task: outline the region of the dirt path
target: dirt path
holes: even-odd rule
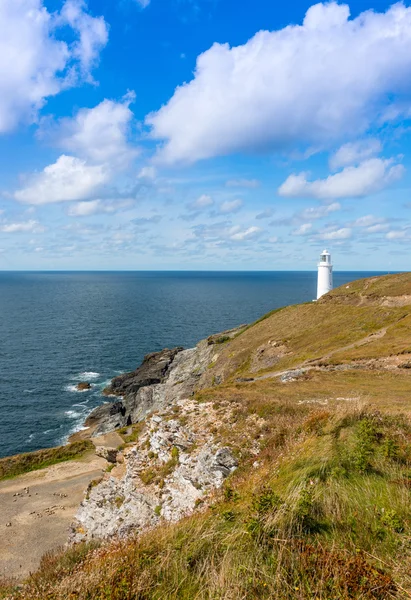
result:
[[[68,536],[68,531],[90,481],[102,475],[108,462],[92,453],[80,460],[64,462],[8,480],[0,482],[0,575],[5,575],[22,580],[37,568],[43,554],[65,544]],[[96,446],[118,447],[123,440],[116,432],[92,439]]]

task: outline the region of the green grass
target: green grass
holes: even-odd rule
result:
[[[239,460],[239,467],[212,497],[212,506],[202,503],[203,510],[176,523],[160,526],[130,539],[107,542],[99,548],[84,548],[70,557],[65,550],[48,556],[23,589],[9,592],[10,600],[249,600],[386,600],[411,598],[411,369],[386,370],[356,363],[358,358],[380,358],[395,354],[407,361],[411,324],[410,306],[382,306],[383,297],[408,295],[411,289],[411,274],[358,281],[333,292],[320,301],[274,311],[220,346],[218,359],[207,369],[195,398],[199,402],[211,402],[217,418],[212,428],[215,444],[229,446]],[[311,370],[302,377],[285,384],[276,378],[237,383],[238,374],[247,374],[255,352],[273,342],[284,344],[289,352],[275,365],[276,370],[295,367],[303,360],[324,357],[323,364],[334,367],[341,362],[351,363],[349,370]],[[167,463],[151,465],[141,476],[144,483],[163,482],[179,462],[178,448],[174,448]],[[138,437],[138,427],[119,432],[132,444]],[[367,345],[348,347],[385,328],[385,336],[367,340]],[[261,451],[255,456],[255,443]]]
[[[64,446],[36,451],[17,455],[0,459],[0,480],[9,479],[28,472],[44,468],[65,461],[78,459],[95,449],[92,442],[88,440],[74,442]]]
[[[383,415],[375,411],[352,409],[333,415],[324,411],[311,413],[300,425],[300,437],[292,442],[293,431],[289,430],[289,445],[281,457],[276,454],[269,443],[260,458],[262,468],[243,467],[226,482],[218,500],[209,510],[172,525],[159,527],[136,538],[107,544],[96,550],[91,550],[68,566],[65,552],[51,556],[30,579],[24,591],[15,593],[12,597],[21,600],[62,600],[70,597],[79,600],[122,600],[126,598],[144,600],[213,600],[268,599],[291,600],[346,600],[350,598],[381,600],[405,597],[400,590],[411,590],[411,581],[407,565],[410,558],[411,509],[410,504],[411,459],[409,454],[411,427],[406,417]]]

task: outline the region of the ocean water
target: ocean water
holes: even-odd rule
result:
[[[282,306],[312,300],[316,292],[316,272],[0,272],[0,457],[65,443],[69,434],[79,429],[88,413],[103,401],[101,391],[114,375],[136,368],[146,353],[174,346],[192,347],[197,341],[214,333],[253,321],[272,309]],[[335,272],[334,286],[377,273],[355,272]],[[92,384],[92,391],[76,392],[76,383],[86,380]]]

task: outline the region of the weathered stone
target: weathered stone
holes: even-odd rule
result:
[[[141,365],[135,371],[121,375],[113,379],[108,390],[117,395],[123,395],[137,392],[140,388],[162,382],[167,372],[170,365],[177,354],[184,349],[180,347],[172,349],[165,349],[159,352],[151,353],[145,356]]]
[[[140,531],[154,526],[162,519],[175,522],[204,504],[212,491],[220,487],[227,476],[234,471],[238,463],[230,449],[215,443],[209,421],[217,423],[222,418],[211,403],[196,403],[192,397],[208,367],[216,358],[216,345],[204,340],[194,348],[187,350],[176,349],[148,355],[138,371],[114,379],[111,389],[123,395],[121,401],[105,404],[94,411],[85,424],[95,427],[95,433],[105,433],[116,427],[145,420],[145,425],[135,445],[123,450],[124,471],[113,475],[108,472],[100,483],[88,491],[79,509],[70,539],[75,542],[96,537],[125,536],[132,531]],[[235,406],[231,404],[225,416],[227,420]]]
[[[189,427],[181,425],[177,419],[166,420],[156,415],[149,419],[146,432],[139,447],[132,448],[125,456],[126,472],[120,480],[110,476],[97,485],[88,490],[87,497],[83,500],[72,528],[71,541],[127,535],[134,530],[140,531],[155,526],[161,518],[169,521],[176,521],[195,510],[199,502],[203,502],[211,491],[220,487],[225,479],[237,466],[237,461],[229,448],[219,447],[213,442],[211,433],[206,431],[197,436]],[[210,414],[211,406],[203,405],[204,416]],[[192,407],[184,413],[193,416]],[[156,472],[161,473],[163,478],[155,477]],[[147,473],[152,473],[153,477],[147,478]],[[194,417],[193,424],[198,420]],[[175,448],[180,448],[177,454]]]
[[[117,456],[119,451],[115,448],[110,448],[102,446],[98,446],[95,451],[97,455],[105,459],[109,462],[112,463],[116,463],[117,461]]]

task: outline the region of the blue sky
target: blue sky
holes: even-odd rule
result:
[[[251,5],[227,0],[3,0],[0,7],[0,270],[19,269],[299,269],[313,269],[322,248],[329,247],[337,270],[408,270],[411,235],[410,160],[411,128],[411,5],[384,2],[276,3],[257,0]]]

